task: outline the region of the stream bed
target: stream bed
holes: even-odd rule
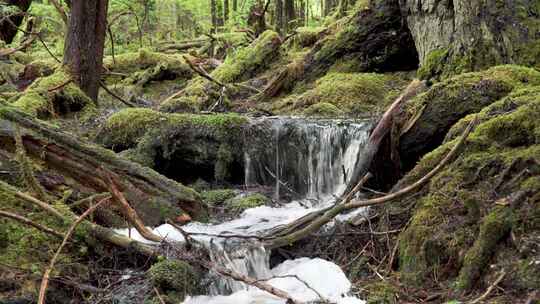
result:
[[[251,236],[264,234],[271,229],[287,224],[309,213],[331,206],[343,194],[355,165],[369,136],[370,123],[365,121],[325,120],[309,120],[293,118],[265,118],[253,123],[269,125],[272,139],[268,141],[260,141],[262,146],[252,146],[245,154],[245,185],[274,185],[274,199],[279,201],[283,193],[290,192],[298,198],[278,206],[261,206],[245,210],[238,218],[220,223],[206,223],[192,222],[182,227],[193,239],[208,249],[213,263],[251,277],[261,280],[290,294],[294,299],[305,303],[325,301],[340,304],[359,304],[366,303],[351,294],[351,284],[342,270],[334,263],[318,258],[300,258],[285,261],[271,269],[269,260],[270,254],[265,248],[221,236],[234,235]],[[257,304],[274,304],[286,302],[257,288],[210,273],[208,295],[187,297],[184,304]],[[171,242],[185,242],[183,234],[170,225],[166,224],[152,229],[156,233]],[[366,210],[359,209],[351,213],[338,216],[335,220],[344,221],[358,216]],[[140,241],[147,242],[135,230],[129,231],[125,229],[118,231]],[[322,229],[328,229],[332,222]]]

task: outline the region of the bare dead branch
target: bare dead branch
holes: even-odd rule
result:
[[[112,91],[102,82],[100,82],[100,86],[110,95],[114,97],[116,99],[120,101],[126,105],[130,107],[137,107],[137,105],[119,96]]]
[[[3,57],[8,56],[18,51],[21,51],[27,48],[36,40],[37,36],[38,35],[31,35],[31,38],[25,41],[19,46],[15,48],[0,50],[0,57]]]
[[[61,239],[64,235],[50,228],[35,222],[27,218],[14,213],[9,212],[1,210],[0,211],[0,217],[10,218],[19,222],[26,225],[31,226],[41,231],[52,235]]]
[[[95,205],[86,210],[76,221],[74,221],[67,231],[61,244],[53,257],[44,273],[40,288],[38,300],[38,304],[45,304],[45,300],[46,292],[48,285],[50,274],[54,268],[54,266],[62,250],[65,246],[77,227],[85,218],[91,214],[99,207],[109,199],[105,198]]]
[[[113,175],[109,172],[102,170],[103,174],[108,181],[109,190],[112,195],[114,199],[119,205],[120,209],[122,213],[144,238],[154,242],[158,242],[162,241],[162,237],[155,234],[149,229],[145,225],[136,212],[127,201],[125,197],[121,191],[119,191],[117,184]]]

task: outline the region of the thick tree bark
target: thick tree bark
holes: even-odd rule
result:
[[[108,0],[73,0],[72,4],[69,28],[66,38],[64,58],[64,62],[70,69],[73,79],[79,86],[92,100],[97,101],[99,88],[100,78],[102,70],[103,56],[107,23]]]
[[[173,218],[187,212],[193,219],[204,215],[204,210],[200,203],[198,194],[194,191],[149,169],[120,157],[109,150],[86,143],[36,120],[9,106],[0,106],[0,123],[3,119],[33,132],[22,135],[22,142],[29,157],[43,162],[46,169],[63,177],[67,185],[84,193],[103,193],[109,190],[108,181],[102,175],[108,171],[118,182],[118,188],[139,212],[146,225],[157,225],[164,222],[165,218]],[[0,128],[0,149],[10,153],[14,152],[14,132],[9,128]]]
[[[2,0],[1,2],[11,6],[15,6],[22,12],[19,14],[15,14],[11,16],[4,16],[0,14],[0,31],[0,40],[2,40],[9,44],[11,43],[16,35],[18,30],[12,25],[20,26],[23,21],[24,17],[24,13],[28,10],[33,0]],[[6,21],[1,19],[6,18]]]

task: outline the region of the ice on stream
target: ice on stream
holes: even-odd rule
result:
[[[193,222],[182,227],[191,237],[208,248],[214,263],[257,279],[268,279],[268,284],[285,291],[298,301],[307,302],[324,299],[336,304],[362,304],[366,302],[349,295],[351,291],[351,284],[340,267],[331,262],[317,258],[302,258],[286,261],[271,270],[269,266],[269,254],[263,247],[246,249],[247,245],[235,243],[229,244],[230,239],[216,238],[215,235],[240,235],[247,236],[260,235],[272,228],[287,224],[312,212],[331,206],[343,192],[350,177],[348,173],[352,171],[368,137],[368,123],[359,123],[327,122],[320,124],[316,122],[287,120],[279,120],[273,123],[275,149],[264,157],[254,152],[245,155],[246,177],[246,185],[261,183],[272,179],[272,171],[284,185],[293,186],[297,192],[305,195],[305,199],[291,202],[278,207],[262,206],[246,210],[236,219],[224,223],[212,224]],[[219,278],[208,288],[211,295],[188,297],[183,304],[280,304],[286,302],[255,287],[228,279]],[[153,229],[154,233],[163,237],[172,242],[185,242],[183,235],[171,225],[166,224]],[[151,243],[143,238],[135,229],[122,229],[117,231],[142,242]],[[338,216],[336,221],[345,221],[360,214],[365,211],[360,209],[351,213]],[[280,183],[275,183],[276,197],[280,196]],[[322,229],[328,229],[334,223],[330,223]]]

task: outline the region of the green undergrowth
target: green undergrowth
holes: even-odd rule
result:
[[[184,261],[168,259],[155,264],[148,270],[148,275],[153,285],[164,293],[168,301],[175,302],[182,302],[186,296],[196,294],[200,289],[200,276],[192,266]]]
[[[270,202],[269,198],[263,195],[258,193],[242,195],[230,199],[225,202],[225,206],[231,211],[236,212],[241,212],[247,209],[253,208],[265,205]]]
[[[354,116],[374,112],[378,109],[381,110],[387,106],[394,98],[398,96],[402,88],[408,83],[399,77],[391,74],[359,73],[349,73],[331,72],[316,81],[312,88],[300,94],[294,94],[274,102],[273,109],[276,113],[285,113],[289,114],[293,113],[304,114],[310,116],[336,116],[343,115]]]
[[[57,69],[52,75],[38,79],[23,92],[12,98],[12,106],[16,107],[30,115],[42,119],[69,115],[78,112],[92,111],[95,107],[93,101],[80,90],[78,86],[71,81],[68,73],[61,69]]]
[[[459,76],[461,80],[485,77],[500,82],[508,96],[489,101],[477,115],[480,123],[470,135],[459,157],[432,180],[416,201],[416,205],[410,225],[400,234],[399,255],[401,279],[410,284],[426,286],[433,282],[443,282],[457,292],[464,293],[476,288],[484,288],[501,270],[511,274],[499,286],[525,292],[540,288],[539,281],[529,279],[540,271],[534,262],[539,258],[538,253],[523,247],[531,238],[540,237],[540,223],[537,218],[540,213],[540,95],[539,78],[534,70],[523,68],[504,66],[491,69],[482,75],[476,73]],[[437,164],[457,141],[457,137],[472,119],[472,114],[458,122],[449,132],[445,143],[432,152],[424,156],[415,168],[402,180],[402,184],[408,184],[422,177]],[[515,201],[511,200],[522,191],[526,194]],[[452,82],[459,86],[455,77]],[[523,244],[517,247],[511,244]],[[513,241],[509,241],[510,233]]]
[[[249,79],[262,72],[276,60],[280,55],[279,49],[281,44],[281,41],[278,34],[272,31],[266,31],[248,46],[241,48],[226,58],[225,62],[213,71],[210,76],[224,84],[238,83]],[[160,110],[167,112],[196,112],[207,108],[223,97],[222,104],[226,110],[229,95],[234,95],[234,88],[229,87],[227,92],[222,93],[220,86],[201,77],[196,77],[188,83],[179,97],[167,101],[160,105]]]

